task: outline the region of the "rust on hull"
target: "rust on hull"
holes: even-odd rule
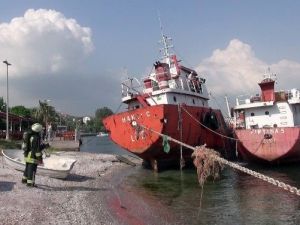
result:
[[[194,146],[205,144],[210,148],[213,148],[221,151],[226,156],[226,151],[231,149],[229,140],[215,133],[216,132],[227,136],[229,133],[221,113],[220,110],[213,110],[217,118],[219,127],[213,132],[198,123],[195,119],[202,123],[205,115],[209,109],[204,107],[182,106],[186,110],[182,110],[181,115],[180,114],[177,105],[156,105],[119,113],[106,118],[103,121],[106,128],[110,133],[111,139],[118,145],[132,153],[153,164],[154,160],[171,161],[175,161],[179,163],[180,149],[180,145],[170,142],[170,153],[165,153],[162,144],[163,140],[159,135],[151,131],[151,129],[162,134],[164,134],[181,141],[189,145]],[[183,153],[184,160],[190,161],[192,151],[184,148]],[[180,138],[181,134],[179,122],[180,115],[182,120],[182,139]],[[134,121],[142,126],[133,126],[132,123]],[[144,127],[149,128],[149,129],[142,128]]]
[[[254,161],[274,163],[295,162],[300,160],[300,128],[296,127],[283,127],[279,128],[276,128],[243,130],[235,130],[235,136],[239,139],[238,144],[238,151],[242,158],[248,161]]]

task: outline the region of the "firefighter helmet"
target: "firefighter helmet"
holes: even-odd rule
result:
[[[42,125],[38,123],[34,123],[36,124],[33,124],[31,128],[32,130],[33,131],[38,133],[42,131]]]

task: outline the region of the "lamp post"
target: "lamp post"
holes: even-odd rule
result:
[[[46,109],[45,107],[46,113],[45,118],[46,134],[47,140],[50,141],[50,135],[51,135],[49,131],[48,121],[49,111],[49,105],[48,105],[51,100],[49,99],[45,100],[44,101],[45,105]]]
[[[7,96],[6,111],[6,140],[9,140],[9,121],[8,116],[9,100],[9,93],[8,78],[8,66],[12,65],[6,60],[2,62],[5,64],[6,64],[7,68],[7,94],[6,98]]]

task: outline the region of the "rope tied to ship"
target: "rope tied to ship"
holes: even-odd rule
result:
[[[180,107],[195,121],[203,127],[211,132],[220,136],[224,138],[231,139],[229,140],[239,141],[238,139],[224,135],[211,129],[202,123],[197,119],[189,112],[182,106]]]
[[[219,173],[223,169],[223,165],[226,165],[234,169],[238,170],[247,174],[255,177],[271,184],[296,195],[300,196],[300,189],[297,188],[290,185],[268,176],[262,174],[233,162],[231,162],[221,157],[219,153],[213,150],[208,148],[204,145],[196,147],[194,147],[179,141],[167,135],[161,133],[145,126],[139,124],[139,126],[152,132],[164,138],[165,141],[170,141],[174,142],[194,151],[192,155],[193,155],[194,159],[194,165],[196,166],[199,183],[202,187],[206,179],[210,177],[217,178]],[[206,167],[208,171],[203,171]],[[207,162],[205,161],[210,160]]]

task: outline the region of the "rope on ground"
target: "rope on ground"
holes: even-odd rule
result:
[[[172,141],[194,151],[193,155],[196,159],[195,165],[197,168],[198,179],[200,185],[203,185],[206,179],[203,178],[213,177],[216,178],[216,176],[222,168],[221,164],[226,165],[230,167],[262,180],[274,185],[280,188],[296,195],[300,196],[300,189],[284,183],[278,180],[262,174],[241,166],[236,163],[231,162],[221,157],[218,153],[211,149],[207,149],[205,145],[197,147],[194,147],[179,141],[167,135],[161,133],[152,129],[139,124],[136,125],[139,126],[152,132],[157,134],[162,137],[164,136],[168,140]],[[207,160],[211,161],[206,165],[202,164]],[[208,172],[202,170],[208,167]]]

